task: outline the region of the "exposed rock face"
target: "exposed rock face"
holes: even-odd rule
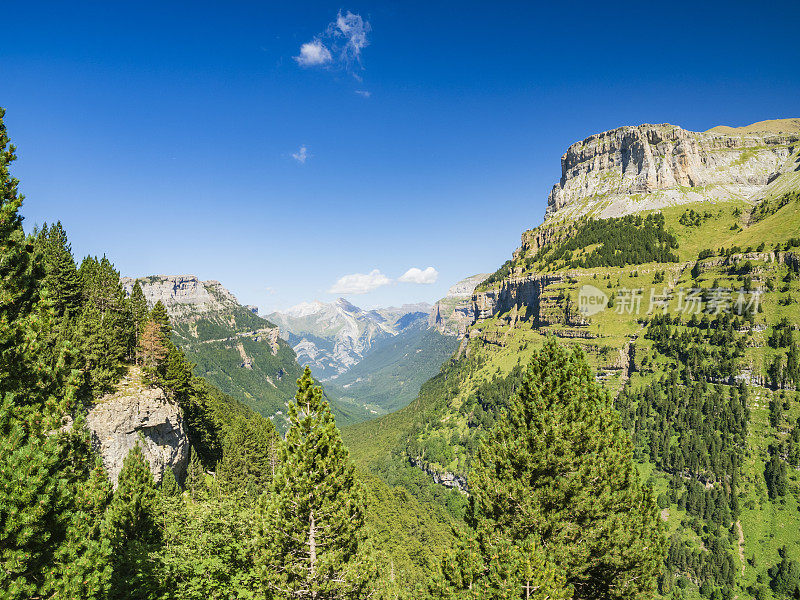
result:
[[[183,423],[183,418],[179,407],[167,399],[162,389],[145,387],[141,382],[141,372],[134,368],[121,383],[117,392],[100,399],[87,415],[87,425],[91,433],[93,445],[100,455],[110,478],[115,487],[126,456],[138,439],[151,469],[155,482],[159,483],[166,467],[171,468],[179,481],[184,477],[189,456],[189,442]]]
[[[477,274],[460,281],[450,287],[446,296],[436,303],[431,311],[429,319],[429,326],[435,328],[444,335],[457,335],[460,339],[464,337],[468,328],[474,322],[474,312],[471,297],[475,287],[487,278],[490,274]]]
[[[524,320],[531,320],[538,326],[547,324],[548,320],[542,309],[541,301],[547,285],[563,280],[560,275],[535,275],[521,278],[509,278],[502,281],[498,287],[475,293],[472,297],[473,312],[476,320],[489,318],[498,313],[503,313],[514,310],[514,317]]]
[[[430,467],[426,462],[420,459],[411,459],[412,464],[426,473],[433,479],[434,483],[442,485],[446,487],[457,489],[464,494],[468,493],[468,487],[466,477],[446,471],[439,471]]]
[[[180,275],[174,276],[158,275],[138,279],[149,304],[153,305],[160,300],[164,304],[171,318],[179,320],[188,315],[194,315],[215,312],[225,308],[230,304],[239,304],[234,295],[215,280],[201,281],[194,275]],[[130,294],[137,279],[126,277],[122,277],[121,282],[126,293]]]
[[[725,132],[718,130],[703,133],[693,132],[669,124],[645,125],[618,128],[591,136],[570,146],[561,159],[562,177],[549,194],[546,218],[567,220],[578,215],[590,214],[596,217],[609,217],[684,203],[728,199],[734,196],[759,201],[767,185],[780,175],[794,170],[795,164],[790,159],[800,143],[800,133]]]

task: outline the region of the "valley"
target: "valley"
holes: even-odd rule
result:
[[[88,597],[122,597],[142,552],[149,557],[154,598],[207,585],[224,590],[257,588],[265,599],[287,576],[273,565],[294,558],[287,522],[315,544],[319,528],[332,526],[343,551],[317,585],[352,586],[354,599],[373,592],[384,600],[472,597],[470,571],[483,589],[530,590],[534,582],[551,597],[609,597],[619,580],[628,588],[623,598],[789,598],[800,592],[800,260],[800,122],[791,119],[697,133],[667,125],[627,127],[592,136],[568,148],[542,224],[521,234],[520,246],[495,272],[475,275],[456,283],[440,301],[364,310],[342,297],[332,303],[308,302],[262,317],[220,284],[190,275],[122,277],[106,257],[75,261],[62,224],[46,225],[26,238],[13,218],[4,248],[24,270],[9,279],[3,315],[9,409],[0,418],[13,443],[0,446],[5,462],[22,465],[33,455],[43,462],[38,476],[8,484],[21,511],[31,511],[29,496],[69,471],[65,484],[48,488],[50,519],[71,514],[51,542],[83,557],[76,580],[63,560],[46,583],[24,581],[21,593],[69,584]],[[20,207],[14,182],[5,178],[10,216]],[[296,516],[299,499],[317,503],[309,522]],[[21,563],[34,557],[20,544],[14,554]],[[592,560],[596,553],[618,566]]]

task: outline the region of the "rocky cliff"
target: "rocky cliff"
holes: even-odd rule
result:
[[[755,202],[763,198],[767,187],[781,175],[796,172],[799,167],[793,156],[800,143],[800,126],[793,119],[781,121],[783,127],[716,128],[704,133],[688,131],[671,124],[628,126],[593,135],[570,146],[561,159],[561,178],[549,194],[546,218],[551,221],[565,221],[580,215],[609,217],[684,203],[742,198]]]
[[[562,281],[562,276],[546,274],[523,277],[513,277],[505,279],[496,287],[483,291],[476,292],[472,297],[472,310],[476,321],[489,318],[496,314],[513,311],[515,320],[532,321],[532,325],[539,326],[547,325],[550,321],[547,312],[542,310],[542,300],[546,287],[551,284]]]
[[[170,318],[178,322],[186,320],[196,320],[202,316],[230,309],[232,305],[240,306],[234,295],[215,280],[201,281],[194,275],[155,275],[139,278],[122,277],[121,282],[126,293],[130,294],[136,281],[138,281],[150,305],[160,301],[164,304],[168,311]]]
[[[138,441],[150,466],[155,482],[159,484],[166,468],[171,468],[179,481],[184,477],[189,455],[189,443],[180,408],[166,398],[162,389],[148,387],[142,383],[141,370],[134,368],[121,380],[115,393],[103,396],[87,414],[87,425],[91,433],[92,444],[101,457],[110,479],[115,486],[126,456]]]
[[[474,322],[474,313],[473,304],[471,300],[472,294],[476,287],[490,275],[488,274],[476,274],[458,282],[449,288],[447,295],[435,304],[429,315],[429,326],[435,328],[444,335],[453,335],[464,338],[468,327]]]

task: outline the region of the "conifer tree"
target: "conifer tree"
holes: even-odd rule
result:
[[[172,331],[168,314],[163,303],[159,299],[156,303],[150,313],[150,320],[154,322],[159,326],[161,334],[164,338],[165,343],[170,340],[171,331]]]
[[[262,496],[259,541],[260,551],[256,567],[266,598],[327,599],[361,599],[367,597],[374,574],[372,559],[364,535],[365,496],[341,439],[328,403],[324,401],[321,388],[315,386],[308,366],[298,381],[298,392],[289,407],[290,428],[280,449],[279,465],[269,494]]]
[[[23,232],[18,211],[23,198],[17,192],[18,182],[10,175],[9,166],[15,157],[3,121],[4,111],[0,108],[0,586],[5,598],[27,598],[52,595],[55,583],[51,575],[70,566],[61,562],[66,557],[82,553],[70,547],[69,529],[74,515],[74,487],[83,477],[79,454],[85,454],[88,447],[75,444],[72,433],[61,430],[61,419],[74,404],[77,388],[77,374],[68,369],[70,352],[65,340],[53,340],[55,312],[41,284],[43,272],[39,255]]]
[[[608,397],[595,381],[579,349],[568,354],[552,340],[532,358],[519,393],[511,399],[506,413],[479,451],[470,480],[471,494],[468,521],[474,530],[498,531],[517,546],[538,540],[547,557],[563,570],[576,598],[652,598],[664,551],[664,541],[656,506],[649,489],[641,485],[633,461],[631,444]]]
[[[171,497],[180,495],[181,491],[173,472],[172,468],[166,467],[163,474],[160,489],[162,496]]]
[[[48,291],[57,314],[61,316],[67,313],[75,314],[80,308],[82,296],[82,284],[66,233],[60,221],[50,227],[45,225],[37,237],[37,245],[44,258],[44,270],[45,274],[42,284]]]
[[[255,499],[267,489],[272,479],[273,465],[272,449],[276,446],[278,435],[271,421],[257,414],[247,418],[238,417],[229,428],[223,440],[223,457],[217,466],[216,474],[218,483],[229,494],[241,493]]]
[[[148,304],[146,298],[140,285],[138,279],[134,284],[130,297],[130,304],[132,316],[136,329],[137,342],[142,329],[147,321],[149,316]]]
[[[532,536],[518,542],[513,541],[501,531],[492,529],[484,521],[477,531],[471,532],[469,537],[460,541],[455,549],[443,562],[441,573],[436,574],[430,588],[430,595],[435,599],[466,600],[522,599],[529,600],[565,600],[571,597],[570,591],[565,582],[564,574],[549,561]]]
[[[103,528],[105,513],[112,497],[112,487],[101,461],[97,458],[97,463],[88,480],[80,484],[75,495],[75,509],[72,514],[67,533],[67,541],[59,550],[50,579],[51,588],[58,598],[105,599],[109,590],[112,571],[111,543]]]
[[[145,459],[138,441],[124,459],[114,495],[109,507],[106,519],[106,534],[111,542],[114,554],[114,569],[110,598],[150,598],[156,586],[152,565],[149,560],[149,553],[156,548],[159,537],[157,522],[157,495],[149,465]]]
[[[150,319],[145,325],[139,339],[139,343],[137,349],[137,359],[144,369],[149,375],[154,376],[167,356],[168,352],[161,334],[159,325]]]
[[[161,382],[165,391],[183,407],[193,391],[192,384],[192,370],[194,365],[186,360],[182,351],[169,340],[167,342],[167,352],[160,370],[163,372]]]
[[[198,455],[193,446],[190,451],[190,458],[186,478],[185,487],[193,500],[198,500],[204,495],[205,489],[205,474]]]

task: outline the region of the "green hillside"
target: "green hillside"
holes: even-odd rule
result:
[[[800,560],[799,514],[800,470],[800,371],[797,348],[800,319],[800,200],[796,192],[783,190],[753,207],[742,201],[669,207],[652,215],[573,223],[542,247],[526,249],[525,242],[539,232],[523,235],[523,248],[477,291],[501,303],[496,313],[473,324],[466,355],[443,366],[441,373],[426,383],[409,407],[374,421],[346,428],[344,435],[356,459],[393,484],[402,484],[419,497],[448,505],[448,495],[434,492],[433,475],[467,477],[478,445],[519,385],[530,355],[550,337],[583,349],[599,380],[615,398],[618,410],[633,439],[642,479],[654,489],[668,530],[670,544],[659,589],[664,596],[770,598]],[[524,287],[526,281],[539,282],[538,295],[532,303],[503,303],[500,285]],[[582,286],[593,286],[607,297],[601,311],[587,316],[580,312]],[[703,302],[706,313],[687,314],[689,291]],[[641,289],[641,308],[637,313],[628,291]],[[659,298],[650,312],[651,292],[665,294],[671,298]],[[421,472],[426,471],[427,484],[416,480],[413,471]],[[668,317],[659,317],[666,305]]]

